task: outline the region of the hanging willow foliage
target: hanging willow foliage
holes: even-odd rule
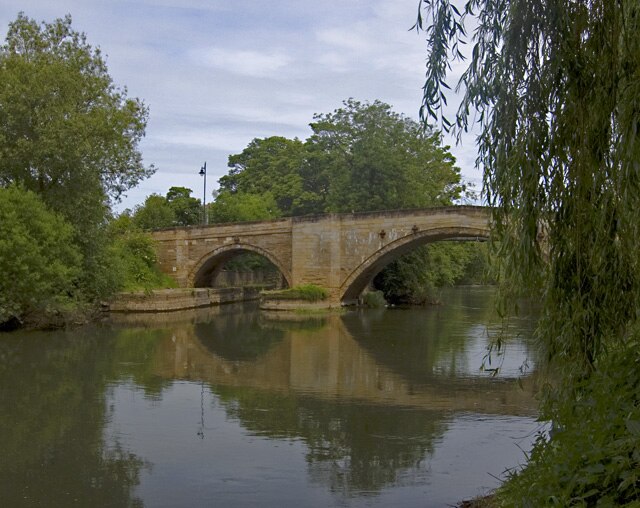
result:
[[[628,0],[469,0],[462,9],[448,0],[420,0],[416,29],[425,32],[428,44],[427,72],[421,114],[424,121],[432,117],[446,130],[478,132],[478,166],[484,170],[484,192],[489,205],[494,207],[495,232],[505,273],[513,285],[541,288],[544,311],[539,333],[552,357],[569,360],[583,375],[592,370],[599,355],[611,345],[625,341],[637,311],[639,280],[638,265],[640,230],[640,143],[637,135],[640,124],[640,1]],[[447,118],[443,111],[452,94],[446,80],[454,61],[464,59],[462,45],[470,43],[468,64],[458,83],[460,102],[455,118]]]

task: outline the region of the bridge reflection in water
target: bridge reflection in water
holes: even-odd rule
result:
[[[443,366],[460,360],[460,355],[447,350],[422,358],[413,356],[411,351],[405,352],[404,357],[414,363],[410,371],[391,353],[387,357],[379,342],[355,339],[349,330],[362,331],[364,316],[351,315],[343,317],[336,315],[313,319],[306,317],[296,322],[291,316],[240,313],[174,330],[171,340],[165,340],[158,349],[155,364],[156,373],[164,378],[206,382],[215,385],[240,386],[285,393],[311,394],[331,399],[356,399],[376,404],[388,404],[433,410],[466,411],[497,414],[535,414],[535,377],[527,377],[522,388],[522,381],[501,377],[493,378],[479,370],[481,359],[476,348],[465,353],[474,355],[462,362],[474,369],[466,372],[443,373]],[[389,353],[399,346],[391,337],[386,344]],[[399,318],[411,311],[395,311]]]

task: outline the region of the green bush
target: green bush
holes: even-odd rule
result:
[[[567,393],[547,402],[547,418],[554,422],[550,433],[540,435],[533,448],[526,468],[509,479],[498,492],[501,506],[639,506],[640,492],[640,341],[636,340],[619,351],[612,352],[600,361],[599,367],[586,381],[578,382],[569,397]]]
[[[160,288],[176,287],[175,281],[160,271],[157,261],[153,240],[149,234],[134,229],[125,232],[115,237],[112,247],[114,257],[120,261],[117,263],[120,273],[122,289],[126,291],[149,290]]]
[[[72,241],[74,232],[72,227],[59,215],[51,211],[35,193],[12,186],[7,188],[0,188],[0,278],[0,324],[15,318],[20,319],[27,314],[37,312],[45,312],[68,306],[73,299],[77,279],[80,274],[81,258],[79,251]]]
[[[285,300],[294,300],[317,301],[324,300],[329,297],[329,290],[314,284],[304,284],[281,290],[264,292],[269,298]]]

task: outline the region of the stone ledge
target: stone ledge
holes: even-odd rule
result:
[[[155,290],[148,292],[142,292],[118,293],[112,301],[107,306],[109,312],[160,312],[182,310],[243,301],[256,300],[260,298],[261,287],[235,287],[233,288],[188,288]]]
[[[321,310],[340,307],[339,303],[337,304],[329,299],[325,300],[313,301],[298,299],[282,299],[270,298],[262,296],[260,303],[260,310],[281,311],[312,310]]]

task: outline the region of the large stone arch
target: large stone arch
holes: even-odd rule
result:
[[[291,275],[289,270],[273,255],[269,252],[257,246],[245,243],[238,242],[216,248],[203,256],[197,261],[191,270],[188,277],[188,287],[202,287],[204,278],[211,280],[227,261],[240,254],[247,251],[256,253],[266,258],[278,269],[285,279],[288,285],[291,286]]]
[[[339,290],[340,300],[345,304],[355,303],[362,292],[377,273],[393,260],[422,245],[443,240],[470,240],[485,241],[489,235],[489,229],[460,226],[456,227],[435,228],[417,232],[397,239],[385,245],[367,258],[349,274],[342,284]]]

